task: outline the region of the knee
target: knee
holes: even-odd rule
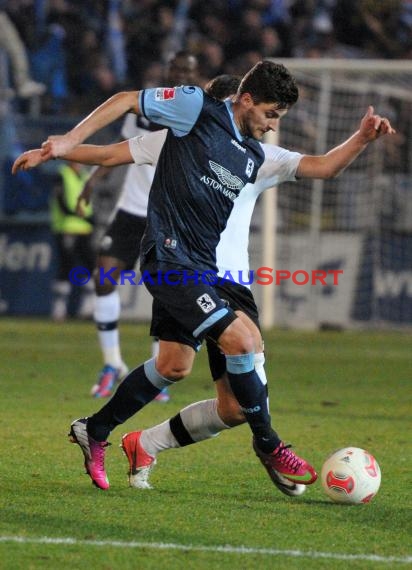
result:
[[[107,284],[103,285],[101,284],[97,285],[95,282],[95,292],[98,297],[106,296],[110,294],[115,291],[115,286],[111,284]]]
[[[237,351],[236,354],[245,354],[254,353],[255,349],[255,345],[254,340],[252,335],[245,335],[244,337],[240,339],[237,343],[233,343],[233,345],[236,351]]]
[[[100,276],[98,270],[95,270],[93,275],[95,292],[97,296],[106,296],[112,293],[115,289],[115,285],[108,280],[101,281]]]
[[[190,374],[191,370],[191,366],[189,366],[183,363],[175,362],[171,360],[166,360],[156,359],[156,369],[160,375],[174,382],[181,380]]]
[[[245,328],[242,330],[229,330],[225,331],[218,340],[219,345],[225,354],[231,354],[233,355],[240,354],[255,353],[255,340],[252,333]]]

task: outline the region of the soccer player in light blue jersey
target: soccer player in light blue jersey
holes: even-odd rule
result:
[[[146,285],[155,298],[154,318],[161,330],[164,350],[156,361],[148,361],[130,374],[120,386],[112,400],[91,418],[82,418],[72,423],[71,434],[84,453],[87,471],[96,485],[102,488],[109,486],[104,468],[104,454],[107,436],[113,428],[126,420],[155,396],[163,386],[183,377],[190,371],[196,348],[204,337],[213,339],[225,355],[227,372],[231,388],[253,432],[255,450],[268,471],[275,471],[295,484],[310,484],[317,478],[314,469],[285,446],[271,426],[266,403],[266,390],[255,371],[253,337],[242,321],[220,299],[212,285],[195,288],[195,272],[216,269],[214,251],[236,198],[247,183],[253,184],[264,157],[262,149],[254,139],[261,138],[267,130],[276,129],[279,120],[297,98],[297,88],[285,69],[270,62],[261,62],[246,75],[233,102],[218,103],[211,100],[195,87],[186,87],[119,94],[101,106],[67,135],[51,138],[44,144],[44,159],[65,154],[96,130],[127,111],[141,112],[170,128],[161,153],[149,203],[149,225],[143,243],[143,271],[154,281]],[[392,132],[389,122],[374,114],[371,107],[362,121],[360,129],[348,140],[325,155],[316,157],[304,156],[299,163],[298,176],[326,178],[335,175],[351,162],[369,143],[380,135]],[[168,288],[156,282],[155,276],[162,275],[174,268],[185,269],[190,283],[176,280]],[[174,339],[179,326],[182,334],[179,343]],[[174,330],[173,340],[168,339],[169,330]]]

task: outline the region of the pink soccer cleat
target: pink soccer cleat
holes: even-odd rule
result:
[[[272,453],[266,454],[257,448],[255,441],[253,441],[253,446],[256,454],[267,471],[270,477],[277,487],[283,492],[288,495],[295,496],[303,493],[301,485],[309,485],[315,482],[317,478],[317,474],[313,467],[303,459],[298,456],[290,449],[291,445],[285,445],[282,441],[279,445]],[[288,481],[295,484],[296,489],[289,487],[289,493],[286,486]],[[282,483],[282,488],[278,483]]]
[[[69,436],[72,442],[79,445],[84,455],[84,465],[87,473],[90,477],[94,485],[103,490],[107,490],[110,486],[104,466],[105,448],[110,444],[107,442],[99,442],[90,437],[87,432],[87,418],[80,418],[72,422]]]

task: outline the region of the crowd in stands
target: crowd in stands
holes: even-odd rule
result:
[[[41,96],[42,113],[82,114],[120,89],[160,84],[162,80],[162,63],[178,50],[187,49],[198,56],[204,82],[221,72],[241,74],[257,61],[266,57],[301,57],[386,58],[407,59],[412,57],[412,2],[407,0],[252,0],[203,0],[0,0],[0,13],[5,13],[14,26],[26,49],[32,81],[47,88]]]

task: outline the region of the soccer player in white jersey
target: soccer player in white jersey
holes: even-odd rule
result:
[[[206,439],[223,429],[236,425],[245,421],[237,403],[227,385],[224,378],[214,374],[217,381],[218,399],[195,403],[183,410],[173,418],[151,429],[126,435],[123,439],[123,447],[129,459],[130,465],[130,482],[133,487],[150,487],[147,480],[149,472],[155,461],[155,456],[158,452],[171,447],[178,447]],[[238,199],[218,248],[219,272],[223,276],[226,271],[241,270],[245,276],[248,271],[247,247],[249,223],[256,199],[260,192],[285,180],[294,179],[297,169],[300,176],[317,176],[315,171],[300,167],[305,157],[279,148],[265,145],[265,161],[255,185],[246,185]],[[292,483],[275,470],[265,461],[265,457],[255,448],[258,456],[268,472],[272,480],[283,493],[290,495],[299,495],[305,488],[301,485]],[[142,142],[142,138],[129,143],[128,149],[123,145],[127,162],[131,159],[129,153],[139,160],[153,160],[153,150],[148,150]],[[351,151],[341,160],[339,149],[337,158],[332,149],[330,159],[326,161],[328,176],[336,174],[355,158]],[[246,243],[244,260],[240,263],[238,257],[226,257],[223,267],[221,262],[225,249],[225,239],[230,235],[230,244],[227,240],[227,252],[232,255],[233,231],[238,232],[239,243]],[[385,132],[389,132],[390,127],[386,120],[377,119],[370,109],[360,125],[364,131],[367,123],[379,128],[382,122],[385,126]],[[264,384],[263,355],[260,334],[257,334],[256,351],[257,362],[255,367],[261,371],[259,375]],[[38,157],[31,157],[26,153],[15,166],[24,168],[34,166]],[[112,154],[106,150],[98,158],[108,164],[114,164]],[[145,138],[158,139],[153,145],[159,147],[162,143],[162,133],[157,133]],[[82,154],[75,154],[77,160],[85,160],[86,147],[77,147]],[[229,296],[229,302],[236,298],[237,293]],[[316,173],[322,174],[322,163]],[[231,220],[238,222],[231,229]],[[224,363],[219,373],[224,374]],[[236,290],[247,288],[237,285]],[[244,220],[242,224],[238,223],[240,217]],[[96,152],[92,147],[88,147],[91,152]],[[245,297],[247,307],[250,300]],[[249,313],[253,321],[253,310]],[[115,151],[121,152],[118,145]]]
[[[121,192],[113,217],[101,241],[98,254],[94,279],[95,298],[94,319],[98,332],[98,337],[103,359],[103,367],[99,374],[97,381],[92,387],[91,394],[97,398],[105,398],[111,396],[115,384],[129,371],[121,355],[118,324],[121,310],[120,295],[113,281],[118,281],[121,271],[133,269],[139,256],[140,244],[146,223],[148,197],[155,170],[154,166],[147,164],[138,166],[131,164],[126,173]],[[185,51],[180,51],[169,61],[165,85],[198,84],[198,63],[195,56]],[[131,114],[126,114],[121,133],[122,141],[160,128],[144,118]],[[78,201],[80,213],[82,201],[88,202],[93,188],[98,180],[107,174],[107,167],[100,166],[87,181]],[[155,399],[164,402],[169,400],[168,391],[166,387]],[[99,278],[101,271],[104,273],[116,267],[111,273],[112,280]],[[158,342],[154,340],[152,349],[153,357],[158,353]]]

